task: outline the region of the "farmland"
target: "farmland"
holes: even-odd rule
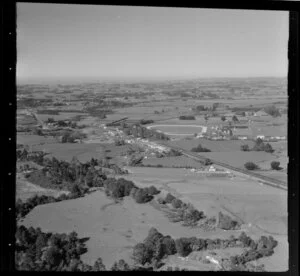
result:
[[[164,235],[170,235],[173,239],[190,238],[229,239],[230,235],[237,236],[244,232],[256,241],[262,236],[272,236],[278,243],[271,255],[254,260],[257,265],[264,265],[265,271],[286,271],[288,266],[287,213],[287,191],[262,184],[259,180],[215,164],[211,160],[229,165],[239,169],[245,169],[245,163],[251,162],[258,166],[254,173],[287,183],[287,109],[286,82],[281,79],[272,80],[240,79],[221,80],[190,80],[179,82],[125,83],[99,83],[49,86],[47,92],[35,85],[19,86],[17,95],[19,100],[17,123],[20,129],[17,133],[18,157],[17,198],[25,202],[35,195],[44,200],[35,200],[33,205],[23,203],[27,213],[18,223],[27,227],[40,227],[43,231],[57,233],[69,233],[74,230],[81,237],[88,237],[86,244],[87,250],[80,258],[85,264],[92,265],[99,257],[108,268],[121,258],[130,266],[136,265],[132,259],[133,249],[146,238],[152,226]],[[213,250],[192,251],[185,260],[179,253],[166,256],[160,260],[164,264],[155,270],[164,270],[170,267],[194,270],[214,270],[219,269],[212,263],[203,261]],[[196,226],[190,227],[170,219],[166,214],[168,208],[174,213],[176,208],[170,203],[163,205],[158,201],[169,193],[204,214]],[[201,223],[218,217],[220,212],[241,223],[240,229],[222,229],[216,226],[208,231],[201,228]],[[117,190],[110,194],[108,187],[118,185],[111,178],[132,181],[140,191],[142,199],[136,200],[128,193],[124,196],[119,195],[126,192]],[[217,259],[243,254],[242,248],[213,249]],[[207,162],[197,161],[171,148],[175,147],[203,157]],[[155,186],[160,191],[154,196],[148,196],[143,203],[143,188]],[[264,110],[271,105],[281,116],[264,114]],[[276,170],[270,166],[273,161],[280,162]],[[251,95],[246,94],[250,87],[253,91]],[[49,95],[55,95],[55,100],[50,99]],[[44,178],[48,186],[41,184]]]

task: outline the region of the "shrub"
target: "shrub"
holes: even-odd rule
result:
[[[255,170],[259,168],[255,163],[251,162],[248,162],[244,164],[244,167],[248,170]]]
[[[155,195],[160,193],[160,192],[156,187],[152,185],[152,187],[151,185],[148,189],[149,194],[151,195]]]
[[[249,145],[247,144],[243,144],[245,145],[241,145],[241,150],[244,151],[250,151]]]
[[[198,146],[191,149],[192,152],[211,152],[211,150],[203,147],[202,146],[200,143]]]
[[[135,196],[134,198],[137,203],[145,203],[151,201],[153,198],[153,196],[148,194],[144,189],[138,189],[136,193],[135,192]]]
[[[158,198],[157,200],[159,204],[166,204],[166,201],[162,198]]]
[[[125,141],[123,140],[116,140],[115,142],[115,146],[120,146],[125,145]]]
[[[165,199],[166,203],[172,203],[173,200],[176,199],[172,194],[168,193]]]
[[[271,106],[265,107],[264,110],[266,113],[274,117],[276,117],[281,116],[281,115],[278,109],[273,105]]]
[[[191,248],[189,239],[187,238],[178,238],[180,239],[176,239],[175,242],[176,250],[179,255],[183,257],[185,257],[191,253],[192,252],[192,248]]]
[[[272,161],[271,164],[271,168],[274,170],[280,170],[281,169],[280,164],[280,162],[276,161]]]
[[[229,230],[233,230],[238,228],[239,227],[239,223],[231,218],[230,216],[226,215],[221,212],[219,212],[219,219],[218,226],[220,229]]]
[[[179,199],[175,199],[177,198],[173,199],[171,203],[174,208],[176,208],[176,209],[181,207],[182,205],[182,201]]]
[[[203,163],[205,166],[211,165],[214,163],[208,158],[207,157]]]

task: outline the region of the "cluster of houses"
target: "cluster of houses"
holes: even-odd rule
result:
[[[231,127],[227,126],[212,126],[204,133],[202,133],[202,137],[212,140],[230,140],[230,137],[233,135]]]
[[[261,135],[257,135],[256,138],[257,140],[258,138],[264,141],[270,142],[274,142],[282,140],[286,140],[286,136],[269,136]]]
[[[168,152],[169,150],[170,149],[164,146],[160,145],[159,145],[154,142],[152,142],[146,139],[137,138],[133,138],[131,139],[126,139],[125,142],[129,144],[137,144],[144,148],[145,149],[149,151],[161,153]]]

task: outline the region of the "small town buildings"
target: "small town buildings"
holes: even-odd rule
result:
[[[216,168],[215,167],[211,165],[208,170],[210,172],[216,172]]]
[[[266,116],[271,116],[264,111],[262,110],[257,111],[259,112],[254,113],[254,116],[259,116],[257,117]]]

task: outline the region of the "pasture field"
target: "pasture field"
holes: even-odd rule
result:
[[[243,231],[252,236],[271,235],[278,240],[280,245],[275,250],[275,254],[268,258],[266,265],[266,270],[277,271],[283,271],[287,269],[288,265],[287,219],[287,192],[282,190],[260,184],[247,178],[235,177],[231,179],[227,178],[207,178],[196,173],[183,169],[135,168],[129,168],[131,174],[125,177],[134,181],[137,185],[142,187],[152,185],[165,189],[179,196],[183,201],[192,203],[197,209],[202,210],[209,216],[215,215],[220,211],[229,213],[242,219],[245,223]],[[225,231],[220,236],[226,235],[235,231]]]
[[[38,206],[31,211],[22,222],[25,226],[41,227],[43,231],[66,233],[75,230],[82,237],[90,237],[87,243],[88,251],[82,257],[83,261],[91,264],[100,256],[106,266],[111,266],[114,261],[123,258],[128,264],[132,262],[130,256],[133,246],[144,239],[151,227],[157,228],[159,232],[170,235],[174,238],[182,237],[227,238],[232,234],[239,235],[238,231],[225,231],[219,230],[212,232],[204,232],[199,229],[188,228],[169,222],[162,212],[152,207],[149,203],[138,205],[130,198],[125,198],[122,203],[116,204],[105,196],[102,191],[97,191],[82,198]],[[125,177],[134,180],[139,187],[154,185],[161,189],[170,190],[180,194],[183,201],[192,203],[197,208],[204,211],[208,215],[215,215],[218,211],[231,212],[240,217],[247,223],[252,223],[252,227],[245,227],[244,231],[253,238],[257,238],[261,235],[270,233],[279,241],[281,250],[275,249],[275,254],[269,258],[281,259],[279,263],[270,261],[272,271],[279,271],[286,270],[288,258],[286,228],[286,192],[265,186],[261,186],[248,180],[227,181],[202,179],[183,170],[173,169],[131,168],[133,174]],[[267,270],[271,268],[266,265]]]
[[[238,168],[244,168],[244,164],[247,162],[252,162],[256,163],[263,162],[270,162],[276,160],[276,156],[272,154],[261,151],[254,151],[246,152],[240,151],[237,151],[233,152],[204,152],[198,153],[202,156],[204,156],[213,160],[216,160],[220,162],[225,163]]]
[[[200,144],[204,147],[209,149],[213,152],[225,152],[240,151],[241,145],[248,144],[250,148],[254,145],[254,141],[245,140],[247,141],[237,140],[233,140],[215,141],[202,138],[196,138],[198,139],[187,140],[183,139],[175,141],[169,142],[170,145],[182,148],[189,151],[193,148],[198,146]]]
[[[32,135],[17,133],[16,138],[17,144],[22,144],[31,146],[38,145],[48,144],[57,143],[57,141],[56,139],[51,137],[47,137],[36,135]]]
[[[23,176],[19,175],[17,175],[16,180],[16,200],[21,199],[23,201],[35,195],[41,196],[42,195],[57,197],[64,193],[66,194],[70,193],[67,191],[59,191],[51,189],[46,189],[39,186],[33,184],[27,181],[26,180]]]
[[[78,112],[79,113],[73,112],[60,112],[60,114],[59,115],[43,114],[37,114],[38,118],[43,121],[47,121],[49,117],[50,118],[53,118],[55,120],[70,120],[76,116],[78,115],[83,116],[87,116],[87,114],[86,113],[82,113]]]
[[[104,146],[100,144],[93,144],[95,143],[88,144],[66,143],[55,143],[51,144],[38,145],[32,146],[32,150],[38,150],[36,151],[44,150],[50,154],[46,156],[50,158],[53,156],[61,160],[71,161],[74,156],[77,157],[80,162],[86,162],[91,160],[91,158],[102,159],[104,155]]]
[[[168,135],[193,135],[194,133],[198,133],[202,131],[203,127],[198,125],[193,124],[193,122],[192,121],[188,121],[191,123],[188,125],[154,125],[149,127],[149,128],[161,131]]]
[[[187,228],[178,224],[174,228],[174,224],[169,221],[162,212],[152,207],[149,203],[137,205],[132,198],[125,198],[123,202],[119,204],[115,204],[112,200],[108,199],[102,191],[97,191],[83,198],[38,206],[31,211],[21,223],[26,226],[40,227],[44,231],[48,231],[60,233],[67,233],[72,231],[76,231],[80,237],[90,237],[86,244],[89,251],[80,258],[85,262],[91,264],[100,256],[107,267],[109,267],[116,261],[123,258],[127,263],[132,263],[131,256],[133,246],[145,239],[151,227],[155,227],[160,232],[166,235],[170,235],[175,238],[196,236],[217,237],[219,233],[203,233],[198,229]]]
[[[156,166],[157,165],[161,165],[164,167],[173,167],[171,166],[178,167],[185,167],[185,166],[194,168],[199,169],[200,169],[204,166],[200,163],[192,159],[185,156],[177,156],[175,157],[170,157],[158,158],[152,157],[154,158],[148,158],[143,160],[143,163],[145,166],[150,165]]]

